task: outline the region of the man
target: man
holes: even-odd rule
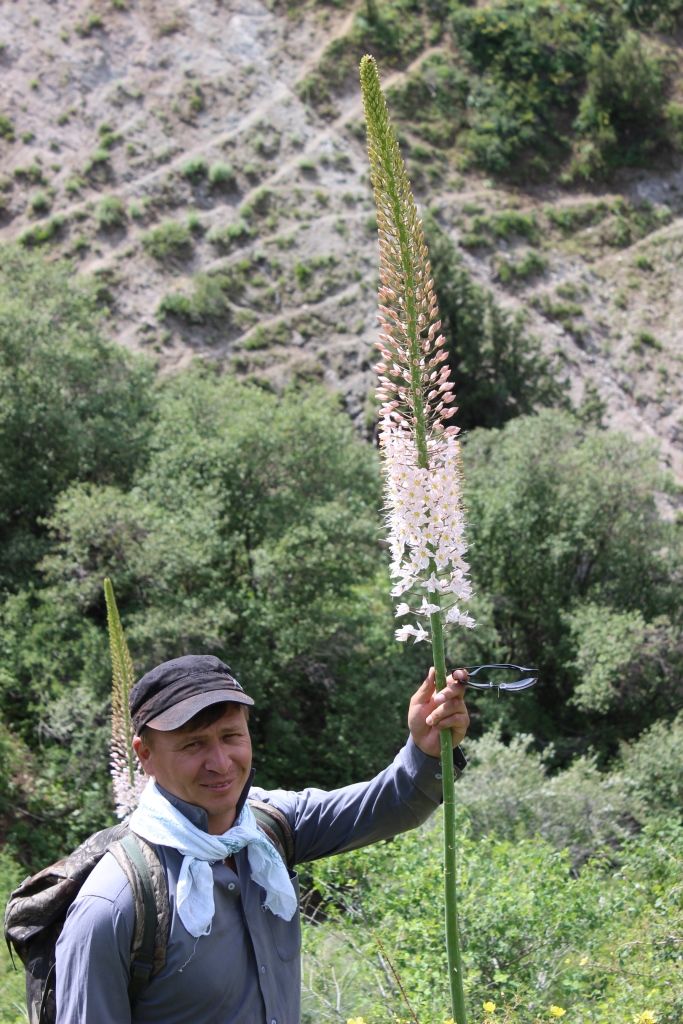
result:
[[[461,668],[448,676],[446,688],[436,694],[433,668],[410,702],[408,714],[410,737],[391,765],[370,781],[327,792],[309,788],[300,793],[254,788],[247,706],[254,704],[225,664],[215,657],[189,655],[160,665],[137,681],[129,699],[135,732],[133,746],[147,774],[152,777],[130,822],[132,830],[154,843],[167,877],[171,921],[165,965],[150,981],[131,1010],[128,989],[134,904],[129,882],[113,856],[107,853],[90,875],[70,910],[57,947],[57,1024],[298,1024],[300,1012],[300,930],[296,874],[287,871],[279,855],[256,827],[246,799],[248,793],[282,811],[293,830],[295,863],[354,849],[393,836],[423,822],[441,801],[440,730],[451,729],[454,747],[464,738],[469,721],[463,698],[467,672]]]

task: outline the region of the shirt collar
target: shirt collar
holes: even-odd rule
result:
[[[155,779],[155,786],[168,802],[179,811],[196,827],[208,833],[208,814],[204,808],[185,801],[164,788]],[[236,806],[235,820],[239,816],[247,799],[256,772],[252,767],[249,777]]]

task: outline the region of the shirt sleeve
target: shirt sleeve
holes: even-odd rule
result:
[[[303,862],[359,848],[383,839],[388,839],[425,821],[441,802],[442,792],[440,761],[425,754],[409,739],[390,766],[371,780],[327,792],[310,787],[299,793],[284,791],[254,791],[259,798],[270,801],[286,815],[294,831],[296,862]]]
[[[95,868],[81,892],[70,908],[56,947],[56,1024],[131,1024],[131,1011],[128,995],[130,954],[134,914],[132,893],[123,873],[112,857],[107,856]],[[98,878],[105,896],[92,891],[98,884]]]

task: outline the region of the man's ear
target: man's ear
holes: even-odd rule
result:
[[[139,760],[142,767],[146,774],[151,775],[150,764],[150,760],[152,753],[151,747],[142,737],[135,735],[132,741],[132,746]]]

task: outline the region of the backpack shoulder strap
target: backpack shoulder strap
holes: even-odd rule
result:
[[[295,862],[294,834],[290,822],[282,811],[270,804],[253,797],[249,797],[248,802],[259,827],[271,841],[280,854],[287,867],[291,870]]]
[[[157,973],[165,964],[170,912],[166,876],[160,861],[152,845],[134,833],[130,832],[111,847],[110,851],[126,875],[132,890],[135,908],[135,925],[131,949],[129,999],[132,1007],[153,975]]]

